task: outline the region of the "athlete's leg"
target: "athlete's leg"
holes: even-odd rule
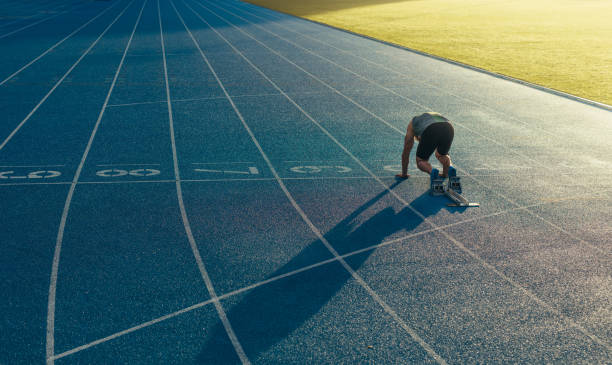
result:
[[[443,167],[443,171],[441,175],[443,177],[447,177],[448,175],[449,168],[451,165],[451,159],[449,154],[447,154],[443,155],[439,153],[437,149],[436,148],[435,155],[436,157]]]
[[[449,168],[451,165],[451,161],[449,153],[452,143],[454,136],[454,129],[451,123],[441,123],[439,127],[437,144],[435,152],[436,157],[443,167],[442,177],[447,177],[448,175]]]
[[[434,151],[436,147],[436,143],[435,128],[433,131],[431,130],[432,126],[429,126],[424,132],[421,136],[419,144],[417,148],[416,155],[416,164],[419,169],[427,174],[431,174],[432,168],[431,164],[428,161]]]
[[[417,156],[416,159],[416,163],[418,168],[422,171],[428,173],[426,174],[430,174],[432,170],[432,165],[427,161],[429,160],[423,159]]]

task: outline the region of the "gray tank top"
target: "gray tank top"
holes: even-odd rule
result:
[[[448,122],[448,119],[437,113],[433,112],[427,112],[413,118],[412,123],[413,130],[416,136],[421,137],[422,134],[428,126],[434,123],[441,122]]]

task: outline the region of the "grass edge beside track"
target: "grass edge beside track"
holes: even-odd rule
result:
[[[392,46],[432,58],[457,65],[494,76],[503,79],[519,83],[537,89],[597,107],[605,110],[612,111],[612,99],[607,100],[612,97],[612,77],[610,80],[610,97],[606,97],[607,93],[607,89],[600,92],[602,98],[586,96],[571,89],[555,88],[554,83],[542,82],[526,77],[521,77],[513,72],[501,72],[477,65],[471,63],[456,57],[449,57],[438,53],[420,49],[407,44],[408,40],[405,42],[398,42],[386,37],[376,37],[375,30],[363,32],[345,24],[338,24],[332,20],[328,22],[325,18],[324,14],[299,14],[299,11],[293,11],[290,3],[282,7],[278,5],[276,0],[240,0],[240,1],[284,14],[337,30]],[[338,18],[338,11],[328,12]],[[607,72],[601,72],[605,76]],[[379,0],[373,0],[374,3]]]

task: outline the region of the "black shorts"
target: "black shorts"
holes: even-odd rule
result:
[[[454,136],[454,129],[451,123],[447,122],[437,122],[428,126],[422,134],[417,149],[416,156],[424,160],[428,160],[436,148],[440,155],[447,155],[450,149]]]

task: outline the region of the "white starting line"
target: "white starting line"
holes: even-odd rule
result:
[[[118,165],[114,164],[96,165],[98,169],[95,173],[96,176],[106,179],[126,177],[151,177],[161,175],[163,170],[159,166],[161,164],[126,164]],[[0,181],[5,180],[23,180],[52,179],[57,178],[63,175],[69,175],[66,171],[62,172],[55,169],[51,170],[46,168],[56,166],[66,168],[66,165],[50,165],[48,166],[0,166],[0,167],[11,168],[10,170],[0,171]],[[191,165],[218,165],[216,166],[205,166],[215,168],[189,168],[194,172],[209,175],[237,175],[248,176],[261,175],[261,170],[256,166],[237,166],[238,163],[194,163]],[[286,170],[300,175],[306,175],[310,176],[323,175],[332,176],[334,175],[343,176],[355,170],[350,167],[338,164],[322,165],[296,165],[287,167]],[[395,173],[401,170],[401,165],[383,165],[383,170]]]

